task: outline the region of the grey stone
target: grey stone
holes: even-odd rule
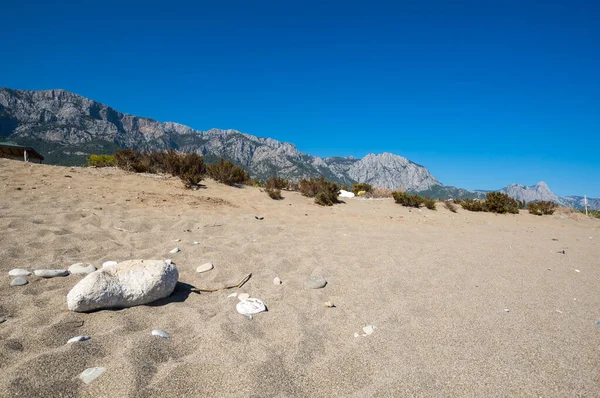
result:
[[[325,287],[327,283],[327,281],[321,277],[313,277],[304,284],[308,287],[312,289],[319,289]]]
[[[176,247],[176,248],[173,249],[169,252],[172,254],[177,253],[181,251],[180,249]]]
[[[85,384],[89,384],[98,377],[106,371],[106,368],[102,367],[92,367],[94,368],[89,368],[84,370],[80,375],[79,377]]]
[[[21,276],[27,276],[31,275],[31,272],[27,270],[23,269],[16,268],[9,271],[9,276],[14,276],[12,277]]]
[[[77,263],[76,264],[72,264],[68,269],[68,271],[72,274],[89,274],[95,271],[96,271],[96,267],[91,264]]]
[[[28,284],[28,282],[25,278],[21,277],[17,277],[13,279],[10,284],[12,286],[20,286]]]
[[[67,303],[69,310],[77,312],[86,312],[99,309],[114,308],[124,308],[146,304],[168,296],[172,293],[176,285],[179,274],[177,269],[173,263],[168,263],[163,260],[128,260],[113,266],[103,268],[86,276],[73,287],[67,296]]]
[[[44,269],[42,270],[35,270],[34,273],[36,276],[44,278],[49,278],[67,276],[69,275],[69,271],[65,270],[50,270]]]

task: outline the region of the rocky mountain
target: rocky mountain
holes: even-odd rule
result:
[[[128,148],[148,150],[165,150],[173,148],[179,151],[200,153],[210,164],[222,157],[244,167],[252,177],[265,178],[276,175],[292,179],[323,175],[329,180],[350,185],[356,182],[364,182],[377,186],[392,189],[402,189],[438,198],[485,198],[485,191],[473,191],[442,185],[426,168],[400,156],[388,153],[367,155],[363,158],[341,157],[320,158],[298,151],[293,144],[266,138],[261,138],[233,130],[212,129],[205,131],[195,130],[187,126],[171,122],[159,122],[153,119],[124,114],[108,106],[64,90],[51,90],[31,91],[0,88],[0,141],[9,141],[34,147],[46,157],[46,162],[53,164],[72,165],[85,164],[85,157],[91,153],[110,154],[121,148]],[[576,196],[562,198],[552,193],[546,184],[542,182],[534,186],[511,185],[500,190],[513,197],[526,201],[547,200],[570,206],[583,207],[583,198]],[[600,209],[600,199],[587,199],[591,208]]]
[[[503,188],[500,191],[516,199],[527,202],[538,201],[549,201],[561,204],[565,204],[563,199],[558,196],[551,191],[545,182],[540,182],[533,186],[526,186],[518,184],[513,184]]]
[[[324,159],[300,152],[294,145],[267,138],[260,138],[234,130],[213,129],[206,131],[195,130],[187,126],[170,122],[161,123],[155,120],[121,113],[103,104],[63,90],[26,91],[3,88],[0,92],[0,137],[2,141],[9,141],[33,146],[45,155],[49,163],[69,165],[85,164],[85,156],[91,153],[112,153],[119,148],[162,150],[172,148],[185,152],[195,152],[201,154],[210,162],[222,157],[230,160],[246,168],[252,177],[265,178],[275,175],[293,179],[322,175],[336,182],[348,184],[364,182],[393,189],[402,188],[413,192],[441,185],[425,168],[399,156],[387,153],[379,155],[369,154],[362,159],[333,157]]]

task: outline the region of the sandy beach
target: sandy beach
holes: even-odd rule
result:
[[[473,213],[459,209],[456,215],[438,204],[437,211],[403,208],[389,199],[373,200],[353,198],[333,207],[321,207],[296,192],[283,192],[284,200],[273,201],[257,188],[224,186],[207,179],[205,189],[186,190],[179,179],[163,176],[129,174],[117,169],[71,168],[0,160],[0,319],[0,397],[47,397],[471,397],[522,396],[551,397],[600,396],[600,270],[600,220],[564,213],[541,217],[522,212],[516,216]],[[146,306],[78,314],[67,310],[66,294],[83,277],[75,275],[46,279],[29,276],[27,286],[10,286],[9,269],[67,269],[72,263],[90,263],[98,267],[107,260],[172,259],[181,273],[173,296]],[[236,312],[237,299],[228,295],[244,292],[262,300],[269,309],[250,320]],[[237,282],[250,272],[253,276],[242,288],[199,294],[190,291],[191,287],[216,288]],[[103,366],[107,371],[87,386],[78,377],[84,368]],[[324,289],[308,289],[304,283],[313,276],[321,276],[329,282]],[[70,337],[89,334],[91,340],[67,345]],[[215,265],[210,272],[196,273],[196,267],[209,261]],[[150,334],[153,329],[162,329],[171,336],[165,340]],[[374,325],[373,333],[364,337],[363,327]],[[323,306],[329,300],[336,308]],[[283,284],[272,283],[277,276]]]

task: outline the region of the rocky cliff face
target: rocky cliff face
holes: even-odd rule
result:
[[[35,146],[47,156],[49,162],[61,164],[81,164],[88,153],[111,153],[120,147],[140,149],[163,150],[171,148],[182,151],[200,153],[210,161],[221,157],[229,159],[246,168],[253,177],[265,178],[274,175],[295,179],[322,175],[331,180],[342,183],[366,182],[390,188],[401,188],[416,191],[440,184],[424,167],[417,165],[402,157],[390,154],[375,155],[371,154],[362,159],[346,158],[319,158],[298,151],[294,145],[267,138],[260,138],[233,130],[212,129],[207,131],[199,131],[183,125],[170,122],[162,123],[151,119],[124,114],[97,102],[63,90],[26,91],[22,90],[0,89],[0,135],[2,139]]]

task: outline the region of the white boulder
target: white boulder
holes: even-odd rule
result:
[[[177,269],[173,263],[162,260],[129,260],[107,267],[98,270],[86,276],[71,289],[67,296],[67,303],[69,310],[77,312],[86,312],[99,309],[116,308],[125,308],[149,303],[168,296],[172,293],[176,285],[179,274]]]
[[[96,267],[91,264],[77,263],[70,266],[69,265],[68,271],[72,274],[86,275],[96,271]]]
[[[354,198],[355,196],[356,195],[352,192],[351,192],[344,190],[340,190],[339,195],[339,197],[350,198]]]

